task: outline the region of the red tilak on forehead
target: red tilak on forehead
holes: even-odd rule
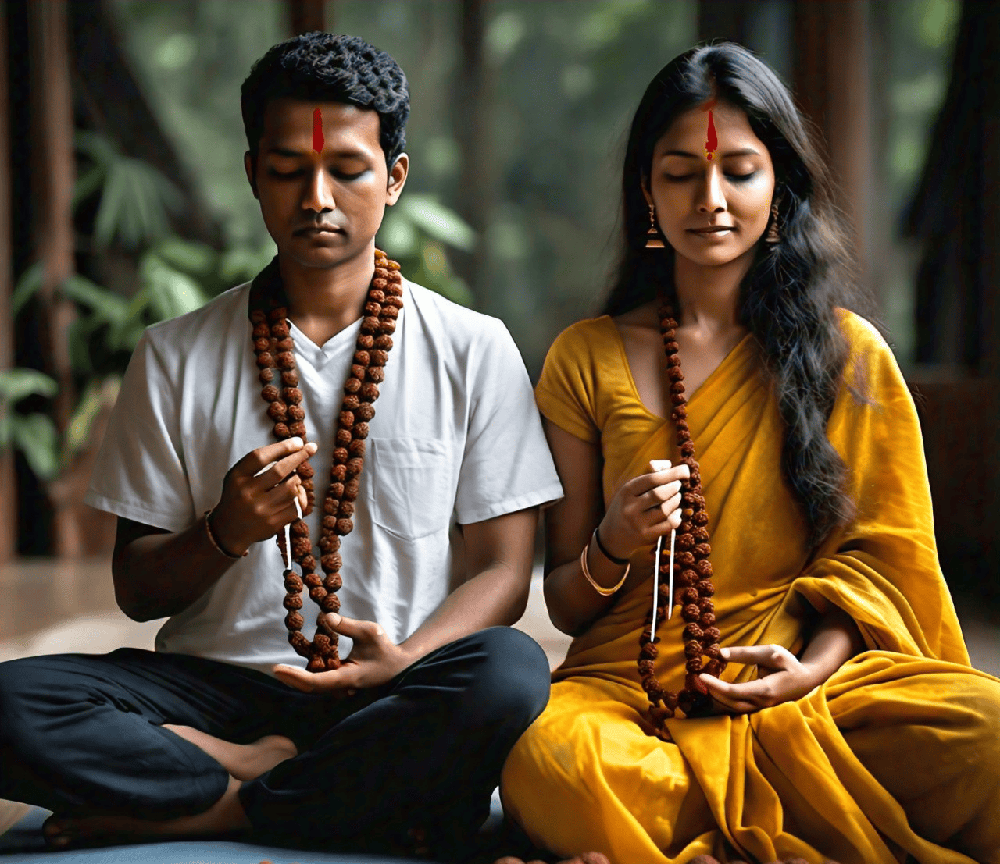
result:
[[[313,113],[313,148],[317,153],[321,153],[324,147],[324,137],[321,110],[317,107]]]
[[[707,159],[712,161],[715,150],[718,148],[718,142],[712,109],[718,100],[714,97],[706,103],[702,110],[708,110],[708,121],[707,138],[705,146]]]

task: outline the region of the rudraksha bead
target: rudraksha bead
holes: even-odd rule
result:
[[[678,463],[689,466],[689,479],[681,481],[681,523],[674,540],[673,562],[659,569],[669,579],[672,564],[677,583],[676,598],[684,622],[684,649],[687,673],[683,690],[679,693],[663,690],[651,669],[652,661],[646,650],[654,640],[655,623],[664,618],[671,591],[662,585],[657,589],[654,606],[648,614],[647,625],[640,638],[639,672],[641,685],[647,693],[650,704],[649,714],[657,736],[669,741],[669,732],[663,724],[676,707],[689,716],[703,713],[712,707],[712,700],[697,673],[703,671],[717,676],[724,669],[714,616],[712,570],[708,560],[711,550],[707,528],[708,518],[695,449],[689,426],[684,381],[676,338],[677,323],[666,306],[660,311],[660,330],[666,355],[666,372],[672,406],[671,419],[675,425],[677,446],[680,453]],[[672,711],[669,716],[659,705],[660,700]]]
[[[402,296],[400,267],[376,249],[374,271],[364,305],[365,315],[356,339],[354,362],[344,389],[340,420],[321,523],[320,562],[327,575],[324,581],[314,570],[316,564],[306,523],[299,519],[291,524],[291,554],[304,570],[301,577],[289,570],[283,574],[287,594],[283,601],[289,611],[285,619],[290,644],[298,654],[308,659],[307,669],[315,672],[339,667],[336,633],[325,633],[323,619],[312,643],[300,632],[305,620],[300,612],[303,587],[324,612],[339,610],[341,602],[335,593],[342,586],[339,536],[353,529],[354,502],[359,490],[358,475],[362,472],[368,426],[375,413],[372,404],[379,395],[377,384],[382,381]],[[296,435],[305,438],[306,425],[287,308],[273,301],[269,308],[250,309],[251,339],[264,397],[275,437],[280,440]],[[297,468],[308,502],[306,514],[314,507],[313,469],[305,462]],[[265,304],[280,295],[279,287],[259,294]],[[282,532],[276,538],[280,550],[286,550]],[[281,390],[273,383],[276,371],[280,376]]]

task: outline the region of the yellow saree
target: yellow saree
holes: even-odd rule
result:
[[[652,561],[647,551],[635,554],[631,579],[612,608],[574,640],[564,663],[556,672],[549,707],[517,744],[504,769],[503,803],[537,843],[563,855],[599,850],[617,864],[682,864],[701,854],[766,862],[795,855],[816,863],[831,858],[846,864],[1000,862],[1000,681],[971,669],[954,608],[938,567],[926,471],[914,405],[887,345],[866,321],[848,312],[841,318],[852,352],[828,427],[828,436],[849,467],[849,491],[858,508],[854,521],[810,558],[804,543],[804,522],[779,473],[780,419],[748,336],[689,399],[689,426],[697,447],[710,521],[716,612],[723,645],[780,644],[798,653],[817,611],[836,605],[854,617],[868,648],[804,698],[745,716],[670,720],[671,744],[646,734],[645,699],[637,673],[638,638],[652,597]],[[536,392],[544,416],[579,438],[601,444],[605,502],[626,479],[646,471],[650,458],[678,459],[671,426],[642,407],[613,320],[603,317],[574,324],[553,343]],[[669,690],[683,686],[682,620],[676,613],[661,626],[657,676]],[[748,680],[757,670],[730,664],[725,680]]]

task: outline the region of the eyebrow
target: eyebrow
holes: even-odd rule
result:
[[[277,146],[269,146],[264,151],[265,154],[288,158],[300,158],[307,157],[311,151],[300,150]],[[338,158],[357,159],[365,160],[369,156],[363,151],[349,148],[343,150],[335,151],[332,155]]]
[[[722,158],[741,156],[756,156],[761,154],[753,148],[743,148],[724,152],[720,154]],[[700,159],[702,156],[687,151],[677,150],[670,150],[663,153],[663,157],[672,156],[694,159]]]

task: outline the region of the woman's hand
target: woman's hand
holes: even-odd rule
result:
[[[760,671],[759,679],[738,684],[729,683],[709,675],[699,675],[700,679],[716,702],[726,713],[749,713],[801,698],[826,679],[816,667],[802,663],[788,650],[778,645],[760,645],[756,646],[736,646],[722,649],[722,657],[728,661],[748,665],[756,665]]]
[[[681,520],[681,480],[690,477],[688,465],[671,466],[671,462],[658,460],[649,463],[650,472],[637,476],[622,485],[611,500],[598,528],[601,541],[609,553],[620,558],[628,558],[639,548],[655,544],[658,538],[679,527]]]
[[[722,655],[725,660],[746,665],[756,664],[761,673],[759,679],[739,684],[732,684],[708,675],[699,676],[709,693],[724,710],[733,713],[748,713],[801,698],[825,681],[848,660],[864,649],[865,643],[857,626],[849,615],[837,607],[831,607],[821,616],[800,660],[780,645],[736,646],[722,648]]]

